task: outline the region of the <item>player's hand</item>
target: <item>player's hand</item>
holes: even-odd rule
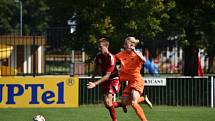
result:
[[[87,84],[87,88],[90,89],[96,87],[96,84],[92,82],[90,82]]]
[[[133,51],[135,51],[135,46],[132,46],[129,48]]]

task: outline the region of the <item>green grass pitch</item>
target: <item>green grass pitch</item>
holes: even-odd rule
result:
[[[0,109],[0,121],[32,121],[33,116],[37,114],[43,114],[46,119],[46,121],[111,121],[108,112],[104,107],[103,105],[84,105],[77,108],[21,108],[23,109],[17,108],[10,108]],[[144,109],[146,115],[148,119],[148,121],[215,121],[215,109],[203,107],[185,107],[163,106],[155,106],[151,109],[144,105],[142,105]],[[131,107],[128,107],[128,111],[127,113],[123,113],[122,108],[116,108],[118,121],[139,121],[135,113]]]

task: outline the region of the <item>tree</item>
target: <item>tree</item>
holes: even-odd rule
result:
[[[18,16],[19,15],[15,15],[16,11],[16,9],[14,9],[16,3],[14,1],[8,0],[1,0],[0,3],[0,12],[1,10],[0,15],[1,19],[0,20],[0,32],[2,33],[6,33],[13,32],[14,30],[14,28],[18,28],[18,22],[19,24],[18,19],[19,21]]]
[[[209,61],[209,66],[208,71],[209,73],[213,73],[215,70],[215,68],[213,68],[215,56],[215,47],[214,49],[215,45],[215,1],[211,0],[206,0],[208,1],[204,1],[204,7],[202,7],[206,10],[205,11],[202,17],[204,18],[204,21],[201,22],[203,23],[201,27],[204,33],[203,37],[206,41],[205,44],[206,49],[207,47],[206,52],[208,53]]]
[[[208,38],[209,33],[208,33],[206,28],[211,28],[211,23],[215,22],[214,21],[214,17],[207,18],[209,17],[207,16],[213,16],[214,14],[214,1],[210,0],[199,0],[195,1],[191,0],[175,0],[176,2],[176,7],[171,12],[171,23],[169,23],[169,25],[173,24],[177,26],[178,26],[179,34],[181,37],[180,41],[179,41],[184,47],[185,54],[184,75],[189,75],[194,76],[198,75],[198,49],[200,48],[207,47],[206,42],[209,38]],[[213,42],[211,41],[207,41],[208,43]]]
[[[23,34],[28,34],[32,32],[44,32],[45,30],[48,26],[49,15],[47,13],[49,9],[49,7],[46,2],[48,1],[40,0],[36,0],[38,1],[32,0],[24,0],[26,1],[22,1],[23,11]],[[1,0],[0,3],[0,9],[1,13],[0,14],[1,18],[0,23],[0,29],[1,31],[7,33],[5,34],[16,33],[18,34],[20,24],[19,19],[20,11],[20,6],[13,0]]]
[[[81,47],[76,45],[80,45],[86,49],[88,53],[94,54],[96,50],[95,45],[98,38],[102,37],[106,37],[110,38],[112,51],[115,52],[119,51],[120,48],[126,36],[134,36],[138,38],[143,42],[144,41],[142,37],[144,35],[145,39],[153,40],[159,34],[163,32],[162,25],[166,23],[169,18],[168,11],[170,11],[175,5],[173,0],[168,1],[156,0],[151,1],[149,0],[139,0],[135,1],[131,0],[111,0],[105,1],[107,0],[94,1],[90,0],[84,1],[80,0],[76,5],[74,12],[77,14],[75,14],[76,26],[76,30],[73,35],[73,42],[71,41],[69,42],[73,43],[73,47],[75,46],[80,48]]]
[[[44,0],[36,0],[38,1],[32,0],[25,0],[27,1],[23,1],[23,25],[24,33],[37,32],[44,32],[48,27],[49,16],[48,13],[49,7],[46,2],[48,1]]]

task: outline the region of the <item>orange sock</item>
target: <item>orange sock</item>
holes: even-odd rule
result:
[[[147,121],[147,120],[145,116],[144,112],[142,108],[139,104],[133,104],[132,106],[136,113],[139,118],[140,119],[142,120],[140,121]]]
[[[144,102],[144,100],[145,100],[143,96],[142,96],[138,99],[138,103]]]

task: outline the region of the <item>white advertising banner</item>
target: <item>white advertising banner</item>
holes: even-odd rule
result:
[[[144,77],[145,86],[166,86],[166,78],[162,77]]]

